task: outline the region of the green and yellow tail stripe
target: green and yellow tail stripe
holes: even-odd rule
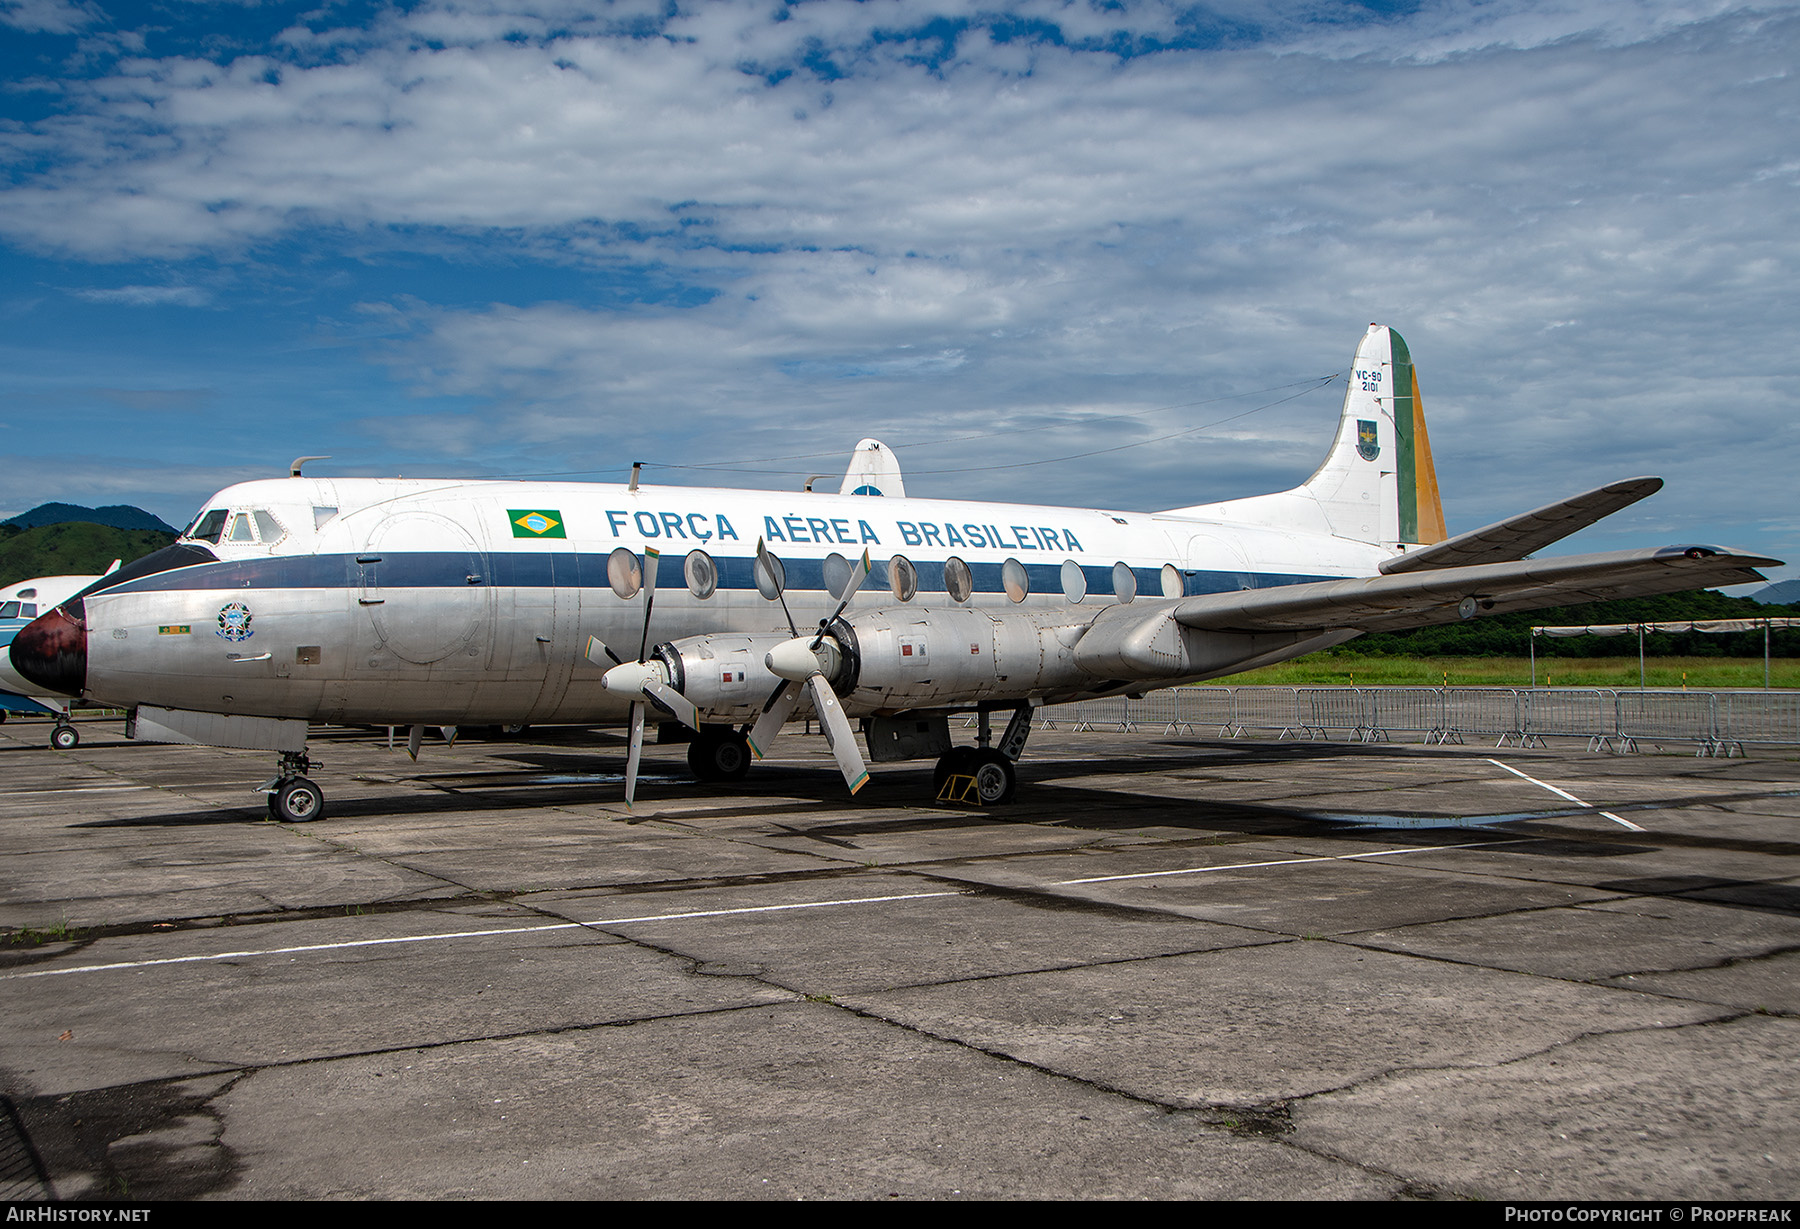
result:
[[[1439,491],[1417,379],[1408,348],[1398,332],[1390,329],[1394,397],[1393,414],[1397,437],[1398,463],[1399,541],[1427,545],[1442,540],[1447,536]]]

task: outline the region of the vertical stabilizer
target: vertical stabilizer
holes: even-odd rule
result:
[[[1389,327],[1372,324],[1360,341],[1351,368],[1337,435],[1325,460],[1304,484],[1287,492],[1174,510],[1170,514],[1321,533],[1391,548],[1404,544],[1431,544],[1447,537],[1438,485],[1421,405],[1417,376],[1403,338]]]
[[[903,498],[905,494],[900,466],[893,452],[880,442],[871,438],[864,438],[857,445],[840,488],[840,494],[884,496]]]

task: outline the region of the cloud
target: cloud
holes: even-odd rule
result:
[[[105,20],[103,12],[95,4],[66,0],[5,0],[0,6],[0,23],[28,33],[71,34]]]
[[[103,76],[61,81],[61,108],[0,135],[17,168],[0,197],[0,226],[15,245],[55,262],[165,261],[174,276],[86,294],[147,307],[202,305],[177,278],[205,262],[250,266],[279,242],[357,254],[356,289],[400,332],[367,351],[416,405],[370,412],[371,397],[346,398],[365,439],[490,472],[620,468],[634,458],[806,470],[863,434],[907,436],[909,472],[995,469],[910,482],[913,491],[1174,507],[1300,479],[1329,434],[1334,398],[1317,394],[1180,441],[1043,469],[999,468],[1154,438],[1279,397],[1152,413],[1341,369],[1367,320],[1395,324],[1414,345],[1454,523],[1464,528],[1629,472],[1667,470],[1669,521],[1759,526],[1800,460],[1792,420],[1796,165],[1784,125],[1800,100],[1789,68],[1800,22],[1791,4],[1437,2],[1390,13],[1304,3],[1118,6],[1029,0],[977,16],[951,3],[562,4],[461,0],[388,10],[364,28],[298,25],[252,55],[210,57],[202,45],[117,59]],[[569,270],[622,289],[613,297],[487,293],[481,271],[500,263]],[[456,288],[404,297],[382,278],[426,251]]]
[[[75,296],[92,302],[120,304],[130,306],[151,306],[174,305],[195,307],[206,306],[211,300],[212,295],[196,286],[163,286],[130,285],[113,288],[85,288],[71,291]]]

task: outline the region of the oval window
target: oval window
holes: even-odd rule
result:
[[[1113,580],[1114,592],[1121,603],[1128,603],[1134,600],[1137,594],[1137,579],[1133,570],[1123,562],[1117,562],[1113,568]]]
[[[1064,595],[1070,602],[1080,603],[1087,594],[1087,583],[1085,573],[1080,564],[1072,559],[1068,559],[1062,564],[1060,578]]]
[[[715,563],[704,550],[696,549],[687,555],[684,564],[684,573],[690,593],[700,600],[707,600],[715,593],[717,586],[717,568]]]
[[[1029,594],[1029,577],[1024,565],[1015,558],[1009,558],[1003,563],[1001,576],[1003,587],[1009,599],[1016,603],[1022,602]]]
[[[755,584],[758,591],[766,600],[777,600],[785,588],[785,568],[780,559],[771,552],[765,552],[757,556],[753,569]]]
[[[912,601],[918,590],[917,574],[913,564],[903,556],[895,555],[888,564],[889,586],[894,596],[902,602]]]
[[[610,586],[620,599],[630,599],[638,593],[642,586],[642,571],[638,556],[627,548],[621,547],[613,549],[608,558],[607,573]]]
[[[952,600],[959,603],[968,601],[973,592],[973,582],[971,570],[965,561],[953,556],[946,560],[944,567],[945,590]]]
[[[1184,596],[1185,590],[1185,582],[1182,573],[1173,564],[1165,564],[1161,569],[1160,575],[1162,592],[1165,598],[1178,598]]]
[[[849,561],[840,554],[834,552],[826,556],[822,563],[822,576],[824,587],[833,599],[841,601],[847,596],[845,591],[850,582],[852,569]]]

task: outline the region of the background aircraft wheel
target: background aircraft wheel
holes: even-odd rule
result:
[[[974,750],[972,772],[979,797],[984,805],[999,805],[1011,801],[1016,787],[1016,774],[1013,763],[997,750],[988,748]]]
[[[78,746],[80,741],[79,733],[73,726],[62,725],[55,728],[50,737],[51,746],[59,750],[71,750]]]
[[[751,760],[751,754],[746,737],[734,729],[726,732],[703,731],[695,736],[689,745],[687,756],[690,767],[700,780],[708,782],[725,782],[741,780],[747,775]]]
[[[4,724],[8,716],[8,710],[0,709],[0,724]]]
[[[284,782],[269,796],[271,814],[280,822],[297,823],[322,819],[324,811],[323,793],[316,784],[303,777],[296,777]]]

